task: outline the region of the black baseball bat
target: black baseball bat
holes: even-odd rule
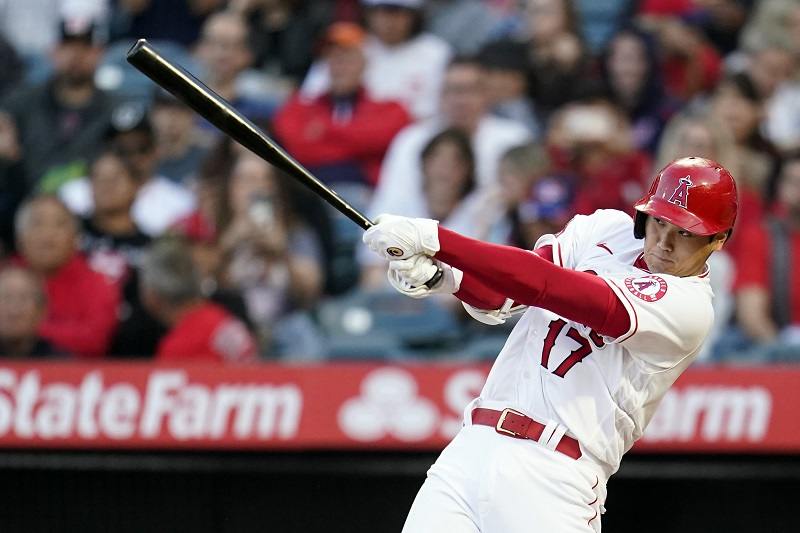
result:
[[[144,39],[139,39],[127,53],[127,61],[157,84],[171,93],[231,138],[271,164],[309,188],[327,202],[365,230],[373,226],[373,222],[313,175],[228,102],[180,66],[169,61],[160,54]],[[442,273],[441,267],[425,285],[431,287],[441,279]],[[393,250],[386,250],[391,256]]]

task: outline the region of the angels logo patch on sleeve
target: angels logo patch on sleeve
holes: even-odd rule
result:
[[[667,293],[667,283],[663,278],[653,275],[647,275],[639,277],[633,277],[625,279],[625,286],[632,294],[641,299],[648,302],[654,302],[659,300]]]

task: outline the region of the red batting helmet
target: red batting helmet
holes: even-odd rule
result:
[[[634,236],[640,239],[645,237],[645,223],[647,215],[657,217],[697,235],[711,235],[732,229],[736,218],[738,201],[735,181],[729,172],[719,164],[711,160],[698,157],[687,157],[673,161],[661,170],[654,179],[647,194],[635,204],[636,213],[634,229]]]

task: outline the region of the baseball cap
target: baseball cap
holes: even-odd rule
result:
[[[422,9],[425,0],[362,0],[362,4],[368,7],[383,6],[389,6],[417,10]]]
[[[366,33],[362,27],[357,24],[350,22],[337,22],[330,25],[323,37],[322,42],[323,49],[332,46],[337,46],[347,48],[356,48],[361,47],[366,37]]]
[[[94,45],[104,44],[105,40],[98,26],[91,17],[70,16],[62,18],[59,24],[59,33],[61,42],[83,42],[87,44]]]
[[[107,140],[119,134],[135,131],[141,131],[151,136],[153,135],[153,128],[148,117],[146,105],[140,102],[125,102],[114,109],[111,114],[109,124],[106,133]]]

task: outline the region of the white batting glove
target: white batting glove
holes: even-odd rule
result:
[[[363,235],[362,240],[372,251],[391,261],[397,259],[407,259],[417,254],[434,255],[440,248],[438,237],[438,221],[424,218],[413,218],[383,214],[375,219],[375,225],[368,229]]]
[[[391,261],[387,273],[390,284],[399,292],[413,298],[423,298],[436,293],[452,294],[458,291],[463,275],[461,271],[421,254],[407,259]],[[426,287],[425,283],[437,272],[438,268],[442,269],[443,275],[437,284],[432,287]]]

